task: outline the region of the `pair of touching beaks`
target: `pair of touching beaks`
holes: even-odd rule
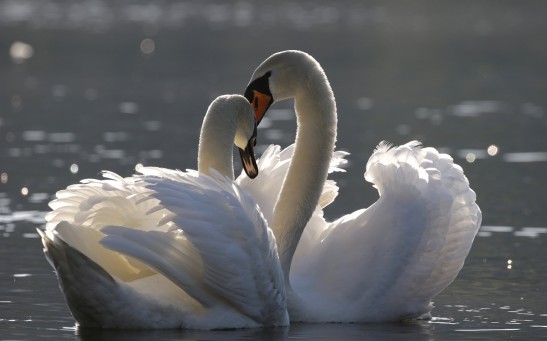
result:
[[[252,81],[247,87],[245,91],[244,96],[252,105],[255,115],[256,121],[254,131],[245,148],[245,149],[238,148],[239,150],[243,168],[249,178],[254,179],[258,174],[258,169],[254,153],[254,148],[256,144],[257,132],[257,127],[270,106],[274,102],[273,97],[269,88],[269,78],[272,72],[267,72],[266,74]]]

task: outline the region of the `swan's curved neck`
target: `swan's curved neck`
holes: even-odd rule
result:
[[[299,240],[306,225],[317,205],[325,183],[331,158],[335,147],[337,126],[336,103],[329,83],[321,68],[317,66],[312,74],[305,75],[296,87],[294,96],[297,121],[296,145],[290,166],[274,210],[274,216],[272,228],[276,238],[281,265],[285,276],[285,281],[289,284],[289,275],[291,262]]]
[[[219,114],[208,112],[203,122],[199,139],[198,156],[198,172],[210,175],[210,169],[214,169],[223,175],[232,179],[234,178],[233,159],[233,145],[237,127],[237,120],[235,115]]]

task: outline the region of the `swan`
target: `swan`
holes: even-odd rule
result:
[[[121,328],[181,328],[196,329],[251,328],[265,326],[285,326],[289,324],[283,277],[277,254],[275,239],[259,209],[250,196],[240,189],[233,180],[232,142],[240,148],[245,169],[250,176],[256,176],[256,165],[253,153],[256,135],[255,117],[251,106],[242,95],[219,96],[208,108],[201,130],[198,155],[198,171],[180,171],[151,167],[140,167],[136,176],[123,178],[111,172],[103,172],[103,180],[85,180],[56,193],[56,199],[49,204],[53,210],[47,214],[45,231],[38,230],[41,236],[46,257],[55,270],[68,306],[80,327]]]
[[[424,149],[416,140],[397,147],[384,142],[378,145],[366,165],[365,178],[377,188],[380,197],[370,207],[358,210],[329,223],[318,220],[312,224],[308,222],[316,211],[335,146],[337,118],[335,97],[323,69],[313,57],[301,51],[284,51],[272,55],[256,68],[245,91],[245,96],[253,106],[258,124],[273,102],[293,98],[297,120],[297,132],[293,154],[286,177],[281,180],[279,194],[275,193],[275,204],[260,206],[265,215],[271,210],[269,224],[275,236],[287,294],[290,322],[379,322],[431,317],[432,299],[453,281],[462,267],[481,222],[481,212],[475,201],[476,197],[461,167],[454,163],[451,157],[430,147]],[[301,237],[308,229],[315,230],[306,238]]]

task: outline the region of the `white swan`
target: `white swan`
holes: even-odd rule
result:
[[[475,201],[475,195],[461,169],[448,155],[439,153],[434,148],[421,148],[416,141],[392,149],[386,142],[379,145],[367,163],[365,177],[378,189],[380,197],[371,207],[348,214],[329,224],[325,222],[311,223],[305,228],[315,230],[305,239],[299,238],[318,203],[335,145],[337,116],[334,96],[327,78],[320,65],[309,55],[299,51],[284,51],[271,56],[256,69],[244,94],[253,105],[258,123],[273,102],[294,97],[298,125],[293,157],[278,197],[275,206],[261,205],[266,217],[272,209],[270,225],[277,239],[279,255],[285,277],[290,320],[314,322],[360,322],[389,321],[430,316],[431,300],[455,279],[465,260],[481,222],[481,212]],[[294,253],[300,239],[299,252]]]
[[[288,324],[283,278],[272,233],[254,201],[233,182],[232,143],[252,154],[242,153],[249,173],[256,176],[256,166],[252,152],[256,130],[253,110],[243,96],[221,96],[212,103],[207,112],[200,137],[198,171],[185,172],[145,166],[137,170],[142,174],[124,178],[109,172],[103,173],[104,180],[85,180],[57,193],[50,205],[53,211],[48,214],[46,228],[41,234],[46,256],[55,270],[70,310],[81,327],[124,328],[189,328],[194,329],[247,328],[265,326],[284,326]]]

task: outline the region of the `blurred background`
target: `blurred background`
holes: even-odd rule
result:
[[[132,175],[136,164],[195,170],[200,123],[209,104],[218,94],[242,93],[255,67],[273,52],[294,48],[310,53],[322,64],[336,94],[339,117],[338,148],[350,152],[348,172],[334,175],[342,192],[326,213],[329,220],[375,202],[378,193],[363,179],[364,166],[376,145],[384,139],[398,145],[414,139],[451,154],[467,174],[483,212],[483,226],[459,279],[439,297],[434,315],[442,317],[435,330],[448,333],[462,326],[515,329],[514,333],[533,333],[539,327],[547,327],[546,262],[543,252],[547,243],[547,19],[547,5],[542,1],[510,2],[478,1],[441,2],[433,1],[392,2],[374,1],[126,1],[0,0],[0,330],[25,330],[31,335],[47,326],[73,336],[73,322],[59,292],[54,274],[44,259],[35,227],[43,226],[47,205],[56,191],[85,178],[98,177],[101,170],[110,170],[124,176]],[[276,104],[259,129],[259,152],[272,142],[286,146],[294,140],[295,120],[291,102]]]

